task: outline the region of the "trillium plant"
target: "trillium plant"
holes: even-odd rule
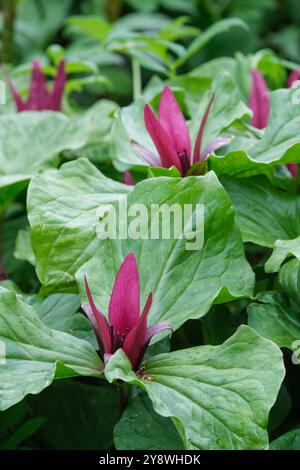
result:
[[[298,2],[256,2],[255,19],[245,7],[241,16],[239,2],[155,1],[42,1],[1,1],[0,141],[0,450],[31,450],[26,458],[33,460],[37,450],[96,450],[100,462],[134,467],[131,451],[142,450],[145,456],[178,458],[204,455],[204,451],[260,450],[300,450],[300,205],[300,53],[296,41],[299,29]]]
[[[64,91],[66,80],[65,63],[62,58],[58,66],[56,75],[53,82],[52,89],[48,91],[46,79],[42,71],[41,66],[38,60],[34,60],[32,63],[32,75],[27,99],[25,102],[11,81],[9,81],[9,86],[18,112],[29,111],[42,111],[44,110],[61,111],[61,103]]]
[[[144,119],[146,128],[153,141],[159,155],[154,154],[149,150],[136,143],[133,143],[134,150],[148,163],[152,166],[162,166],[166,168],[176,167],[182,176],[186,176],[189,172],[193,164],[206,160],[208,155],[218,149],[230,142],[229,138],[221,137],[214,139],[202,150],[202,141],[206,123],[214,100],[214,94],[210,99],[200,124],[194,147],[192,152],[189,129],[182,112],[170,87],[166,86],[163,90],[159,105],[158,119],[148,103],[144,110]]]
[[[104,315],[96,306],[94,301],[86,277],[85,280],[85,286],[89,304],[81,305],[84,311],[91,322],[95,331],[100,351],[105,363],[107,363],[113,354],[120,348],[122,349],[130,361],[133,370],[137,370],[140,365],[149,344],[153,336],[166,330],[172,330],[171,323],[165,323],[155,324],[147,328],[147,318],[152,302],[152,293],[150,293],[144,308],[140,316],[140,285],[135,256],[133,253],[129,253],[122,264],[116,278],[111,295],[108,312],[108,322]]]

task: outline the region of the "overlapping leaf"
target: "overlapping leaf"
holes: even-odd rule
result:
[[[1,288],[0,293],[0,339],[1,351],[0,374],[0,410],[4,410],[21,400],[29,393],[36,394],[45,388],[56,378],[60,378],[79,375],[101,377],[102,364],[92,346],[88,343],[69,334],[49,329],[38,317],[34,309],[21,300],[14,292]]]
[[[142,305],[146,300],[147,294],[153,292],[153,302],[149,315],[149,324],[164,321],[172,322],[174,330],[190,318],[199,318],[206,314],[213,302],[221,303],[237,298],[251,296],[254,279],[253,273],[244,256],[244,251],[240,233],[235,221],[235,214],[228,197],[213,172],[202,177],[174,178],[157,178],[145,180],[137,185],[127,198],[128,211],[117,204],[113,208],[116,212],[117,230],[115,238],[108,238],[99,243],[92,259],[84,265],[76,275],[83,296],[85,297],[83,274],[87,275],[91,289],[99,306],[104,312],[108,312],[108,304],[115,276],[126,255],[131,251],[135,253],[138,265],[141,283]],[[185,230],[181,221],[180,234],[182,239],[176,239],[172,231],[172,217],[170,221],[170,235],[162,237],[162,227],[166,225],[168,218],[160,222],[158,239],[151,237],[151,227],[156,226],[156,216],[153,208],[155,204],[159,207],[163,204],[168,208],[177,204],[183,215],[183,206],[190,203],[194,218],[197,205],[204,205],[204,229],[198,219],[198,231],[204,235],[204,245],[192,250],[186,248]],[[122,235],[122,227],[136,218],[128,216],[136,204],[142,205],[146,213],[148,235],[139,238]]]
[[[138,379],[130,369],[130,363],[120,349],[111,359],[105,369],[106,378],[110,381],[120,379],[139,385],[147,391],[156,412],[166,417],[172,417],[187,449],[263,449],[268,446],[267,421],[269,411],[276,399],[284,374],[284,367],[281,352],[275,344],[259,336],[247,326],[243,326],[221,346],[203,346],[160,355],[148,360]]]

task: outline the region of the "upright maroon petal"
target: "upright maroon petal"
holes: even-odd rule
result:
[[[60,111],[61,109],[61,103],[62,99],[67,78],[66,72],[65,69],[65,61],[62,59],[59,64],[57,72],[55,79],[54,78],[53,88],[48,98],[48,109],[50,109],[54,111]]]
[[[258,70],[254,69],[252,72],[252,84],[249,101],[249,105],[253,113],[252,121],[251,122],[253,126],[259,129],[263,129],[267,126],[270,110],[270,100],[267,85],[263,77]]]
[[[89,305],[85,304],[81,306],[91,322],[96,333],[99,345],[103,353],[112,353],[112,349],[111,334],[109,325],[105,317],[97,308],[94,302],[86,277],[85,278],[85,284],[87,296],[89,301]]]
[[[48,99],[48,94],[46,82],[43,72],[42,72],[40,64],[38,60],[34,60],[32,64],[33,69],[32,72],[31,83],[27,102],[26,107],[27,110],[42,110],[47,109]]]
[[[130,331],[126,337],[123,345],[123,349],[125,353],[131,362],[133,369],[136,370],[143,356],[144,348],[143,348],[145,340],[147,328],[147,316],[151,306],[152,302],[152,294],[150,293],[144,309],[142,314],[138,322],[134,328]]]
[[[26,103],[24,103],[22,99],[20,94],[19,94],[11,81],[9,79],[8,83],[9,87],[15,103],[18,112],[21,112],[26,110]]]
[[[296,81],[300,80],[300,70],[295,70],[289,74],[287,85],[290,89]]]
[[[132,176],[130,171],[128,170],[126,170],[123,174],[123,183],[129,185],[135,185],[135,182]]]
[[[178,154],[187,153],[190,160],[191,154],[191,144],[189,130],[183,114],[180,107],[177,102],[174,95],[168,85],[163,90],[159,105],[159,120],[163,127],[164,127],[168,134],[172,138],[175,149]]]
[[[112,292],[109,307],[109,322],[113,329],[113,335],[116,340],[115,343],[122,344],[127,334],[139,321],[140,301],[140,285],[136,261],[134,253],[130,252],[123,262],[116,278]]]
[[[146,104],[144,112],[145,125],[156,147],[160,157],[163,167],[168,168],[175,165],[181,173],[181,164],[172,140],[172,139],[156,117],[148,104]]]
[[[196,139],[193,155],[193,163],[199,162],[200,158],[201,148],[203,136],[206,124],[209,114],[214,98],[215,95],[213,94],[207,106],[206,110],[202,119]]]
[[[297,177],[298,169],[298,164],[296,163],[291,163],[286,165],[291,174],[292,174],[293,178],[296,178]]]

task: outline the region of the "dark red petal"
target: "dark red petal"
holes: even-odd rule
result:
[[[186,153],[190,160],[191,152],[191,146],[189,130],[183,114],[180,107],[177,102],[174,95],[168,85],[163,90],[159,105],[159,120],[161,124],[167,132],[170,137],[172,138],[175,149],[178,154]]]
[[[152,294],[150,294],[148,298],[142,314],[136,326],[130,331],[126,337],[123,345],[123,349],[125,353],[131,362],[133,370],[136,370],[143,356],[143,346],[145,341],[147,326],[147,316],[151,306],[152,302]]]
[[[126,170],[123,174],[123,183],[129,185],[135,185],[135,182],[132,176],[130,171],[128,170]]]
[[[84,276],[85,282],[86,291],[89,302],[89,306],[83,305],[82,307],[86,314],[90,320],[96,332],[96,334],[100,347],[103,346],[103,353],[112,353],[112,345],[110,327],[105,317],[97,308],[95,304],[87,281],[86,276]]]
[[[254,69],[252,72],[252,84],[249,101],[249,106],[253,113],[253,116],[251,122],[253,126],[259,129],[263,129],[267,126],[270,110],[270,100],[269,93],[266,82],[263,77],[258,70]]]
[[[27,110],[43,110],[47,109],[48,101],[48,94],[45,77],[42,71],[38,60],[34,60],[32,64],[33,69],[32,71],[32,75],[30,88],[27,102],[26,107]]]
[[[8,83],[9,87],[15,103],[18,112],[21,112],[26,110],[26,105],[23,101],[20,94],[19,94],[11,81],[9,79]]]
[[[59,64],[56,76],[54,80],[53,87],[48,99],[48,109],[50,109],[54,111],[60,111],[61,109],[61,103],[62,99],[67,78],[66,72],[65,69],[65,61],[62,59]]]
[[[202,141],[203,136],[205,127],[209,114],[214,98],[215,95],[213,94],[208,104],[205,112],[200,125],[195,144],[194,148],[193,157],[193,163],[195,163],[199,161],[200,157]]]
[[[295,70],[289,74],[287,85],[290,89],[296,81],[300,80],[300,70]]]
[[[152,110],[148,104],[146,104],[144,112],[144,117],[145,123],[147,130],[151,137],[156,147],[160,157],[161,161],[163,167],[168,168],[176,166],[181,173],[181,164],[172,140],[172,139],[160,123],[154,114]]]
[[[114,338],[118,338],[118,344],[139,321],[140,303],[140,285],[136,261],[134,253],[130,252],[123,262],[117,275],[113,288],[109,305],[109,322],[113,329]]]
[[[291,174],[292,174],[293,178],[296,178],[297,177],[298,169],[298,164],[296,163],[291,163],[286,165]]]

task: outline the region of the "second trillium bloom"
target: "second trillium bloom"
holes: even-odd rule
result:
[[[161,166],[168,168],[174,166],[178,169],[182,176],[185,176],[193,164],[206,159],[209,154],[226,144],[231,140],[226,138],[217,138],[210,142],[205,149],[201,149],[203,137],[205,127],[213,101],[214,95],[210,100],[207,107],[201,122],[193,151],[192,149],[189,129],[182,112],[171,89],[167,85],[163,90],[159,105],[158,116],[157,118],[148,103],[144,111],[144,118],[146,127],[156,147],[159,157],[143,147],[137,144],[133,144],[135,151],[147,161],[152,166]]]
[[[249,106],[253,113],[251,124],[255,127],[259,129],[263,129],[267,127],[268,122],[270,113],[270,100],[269,91],[265,80],[261,73],[256,69],[252,69],[252,81],[249,100]],[[288,88],[292,88],[294,84],[300,77],[300,70],[295,70],[289,75],[287,84]],[[290,163],[286,165],[291,174],[295,178],[297,175],[298,167],[298,163]]]
[[[166,330],[172,330],[170,323],[162,323],[147,327],[147,318],[152,302],[152,293],[149,294],[148,299],[141,315],[140,314],[140,285],[137,267],[135,257],[133,253],[129,253],[122,264],[115,281],[110,300],[108,312],[108,322],[104,315],[97,307],[94,302],[86,277],[85,284],[89,304],[81,305],[84,311],[91,322],[95,331],[101,353],[105,363],[110,359],[111,355],[121,347],[130,361],[134,370],[137,370],[143,358],[152,337],[156,334]]]
[[[21,96],[10,81],[9,84],[18,112],[27,111],[42,111],[44,110],[61,111],[61,103],[64,91],[66,80],[65,61],[61,60],[58,66],[57,72],[53,82],[52,88],[49,92],[47,85],[46,78],[43,73],[40,64],[38,60],[34,60],[32,64],[32,73],[30,86],[27,100],[23,101]]]

